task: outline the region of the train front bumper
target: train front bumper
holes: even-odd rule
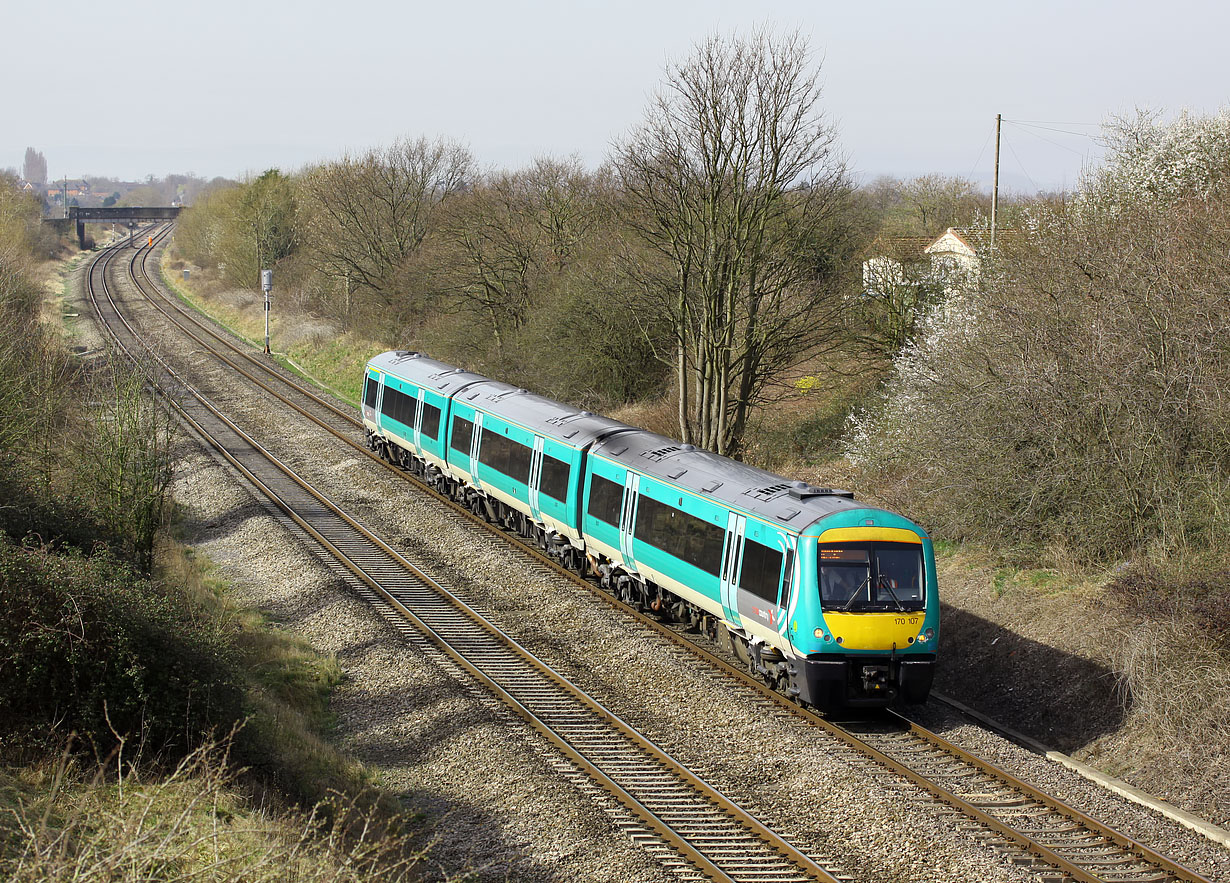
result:
[[[792,684],[798,691],[800,699],[821,708],[886,706],[897,701],[913,704],[925,702],[932,685],[936,661],[934,654],[840,656],[824,654],[796,660],[792,667]]]

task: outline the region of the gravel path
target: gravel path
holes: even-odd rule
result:
[[[392,544],[451,582],[521,642],[771,825],[817,855],[828,856],[861,881],[1026,881],[1030,875],[962,833],[962,827],[907,787],[801,721],[772,710],[749,689],[733,689],[698,661],[618,612],[599,604],[570,582],[519,561],[397,478],[224,374],[212,358],[195,353],[175,336],[163,343],[238,422]],[[231,478],[207,457],[189,452],[175,488],[191,513],[192,536],[235,582],[237,593],[328,652],[336,652],[347,677],[335,701],[344,746],[378,770],[382,781],[443,820],[437,857],[447,869],[482,868],[485,878],[658,880],[668,875],[620,831],[615,816],[596,808],[587,793],[559,774],[557,757],[536,738],[511,722],[478,691],[417,648],[404,643]],[[1229,879],[1224,852],[1183,829],[1163,831],[1151,814],[1083,782],[1058,779],[1072,793],[1098,791],[1095,813],[1218,878]],[[939,721],[937,730],[955,741],[971,739],[990,759],[1030,765],[1014,746],[960,721]],[[1044,760],[1024,776],[1046,787],[1062,770]]]

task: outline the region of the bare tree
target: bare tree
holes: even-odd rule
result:
[[[729,455],[738,455],[750,410],[761,398],[771,377],[837,343],[834,280],[843,271],[833,252],[845,246],[841,218],[851,191],[844,164],[835,148],[835,131],[819,108],[821,88],[805,39],[796,32],[780,36],[761,30],[746,39],[708,38],[684,63],[669,67],[661,91],[652,101],[644,121],[616,150],[615,165],[630,208],[626,218],[655,258],[630,267],[643,291],[674,325],[674,353],[666,354],[676,374],[681,438]]]
[[[422,138],[414,141],[400,141],[387,148],[371,150],[356,158],[349,157],[309,170],[304,181],[308,213],[307,232],[314,261],[321,272],[342,282],[347,296],[361,289],[388,307],[396,303],[395,276],[420,245],[429,230],[434,212],[445,199],[462,189],[473,165],[469,152],[458,144],[441,140],[432,142]]]
[[[436,291],[449,297],[455,303],[485,316],[498,354],[503,352],[506,335],[523,327],[536,294],[549,286],[549,278],[567,268],[596,219],[592,180],[575,160],[538,159],[525,171],[494,173],[477,182],[442,215],[438,233],[425,255],[426,273]]]

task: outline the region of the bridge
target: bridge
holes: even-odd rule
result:
[[[182,209],[178,206],[162,207],[143,207],[131,206],[102,208],[70,206],[68,217],[57,219],[44,219],[44,223],[50,224],[61,233],[68,233],[75,223],[77,236],[81,247],[85,249],[85,223],[122,223],[132,229],[141,221],[175,220]]]

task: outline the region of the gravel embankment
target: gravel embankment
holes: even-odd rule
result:
[[[197,384],[280,457],[305,471],[320,488],[427,569],[446,578],[522,643],[771,825],[862,881],[1026,880],[1029,874],[964,835],[960,824],[808,725],[766,708],[749,690],[733,689],[698,662],[565,580],[517,561],[397,478],[223,373],[215,362],[168,335],[164,346],[183,360]],[[489,877],[502,877],[507,863],[521,879],[663,879],[666,875],[578,789],[554,772],[550,752],[534,738],[509,724],[470,688],[395,633],[345,591],[341,584],[211,460],[192,453],[176,482],[199,544],[235,580],[237,592],[325,650],[337,653],[348,677],[337,698],[340,738],[361,760],[376,767],[385,783],[445,817],[438,854],[447,867],[490,866]],[[993,760],[1020,764],[1025,776],[1049,789],[1052,781],[1091,802],[1091,811],[1216,878],[1230,879],[1225,852],[1181,828],[1171,833],[1146,813],[1048,763],[1014,755],[1020,749],[961,722],[940,722],[940,731],[955,741],[970,739]]]

